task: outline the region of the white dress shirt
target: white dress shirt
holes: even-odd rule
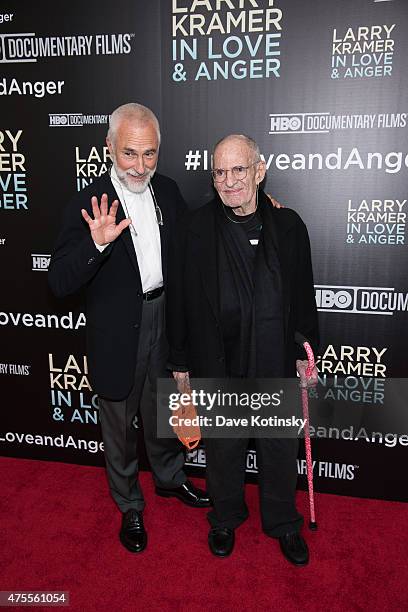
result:
[[[111,168],[111,180],[120,201],[126,217],[130,217],[133,224],[129,227],[138,263],[141,279],[143,293],[157,288],[163,285],[163,279],[161,257],[161,247],[160,234],[153,197],[148,187],[142,194],[130,192],[119,180],[114,167]],[[107,245],[101,246],[95,245],[101,253]]]

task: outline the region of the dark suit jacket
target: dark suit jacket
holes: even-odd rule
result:
[[[109,204],[118,196],[107,173],[74,196],[65,212],[62,230],[58,238],[49,269],[49,283],[55,295],[61,297],[74,293],[82,287],[86,287],[87,351],[91,384],[97,393],[110,399],[122,399],[127,396],[133,384],[143,300],[139,268],[129,228],[101,253],[96,248],[87,225],[81,216],[81,208],[85,208],[92,217],[91,197],[107,193]],[[175,240],[180,217],[186,212],[185,203],[175,181],[156,173],[152,180],[152,184],[157,202],[162,212],[163,224],[160,228],[163,278],[165,287],[167,282],[169,242]],[[123,210],[119,205],[117,216],[117,223],[125,217]]]
[[[216,199],[189,215],[185,222],[183,243],[179,247],[178,257],[183,271],[181,282],[175,277],[169,282],[167,327],[170,343],[170,364],[172,369],[189,370],[193,377],[225,377],[225,359],[222,334],[220,326],[217,251],[215,223],[215,209],[221,204]],[[295,331],[299,332],[308,339],[316,352],[318,341],[317,311],[315,302],[310,247],[307,229],[298,214],[289,208],[277,209],[271,206],[263,230],[266,239],[276,243],[282,278],[285,345],[285,376],[294,376],[296,359],[306,359],[306,354],[295,342]]]

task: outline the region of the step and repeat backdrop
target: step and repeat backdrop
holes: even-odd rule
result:
[[[299,213],[308,227],[311,241],[321,334],[318,366],[323,394],[325,378],[338,378],[329,395],[334,410],[342,405],[375,411],[378,431],[371,431],[355,423],[349,427],[313,430],[315,485],[318,491],[407,501],[406,473],[407,429],[388,418],[394,408],[385,392],[386,384],[407,378],[408,264],[407,244],[408,158],[407,123],[408,3],[402,0],[124,0],[114,5],[106,0],[26,2],[3,3],[0,15],[0,249],[1,259],[0,344],[0,376],[1,396],[0,453],[8,456],[45,459],[95,465],[104,465],[97,400],[89,382],[84,337],[86,315],[82,295],[59,301],[52,296],[47,285],[47,268],[63,210],[72,195],[106,171],[109,160],[105,139],[110,111],[122,103],[136,100],[152,108],[161,121],[162,135],[159,170],[177,181],[190,207],[198,207],[212,197],[210,173],[213,143],[228,133],[247,133],[258,142],[267,166],[266,191]],[[185,456],[192,473],[204,476],[206,450],[202,447]],[[247,461],[248,480],[257,476],[256,452],[249,447]],[[298,460],[299,487],[305,487],[305,461],[301,453]]]

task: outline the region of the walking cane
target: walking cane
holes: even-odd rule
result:
[[[302,399],[303,417],[305,421],[305,447],[307,474],[310,517],[309,528],[312,530],[317,530],[317,524],[315,514],[313,476],[313,466],[310,435],[309,422],[308,395],[308,387],[302,386],[301,395],[302,393]],[[295,334],[295,339],[296,343],[303,347],[307,353],[308,365],[306,369],[306,377],[310,377],[312,373],[315,363],[314,355],[311,346],[305,337],[297,331]]]

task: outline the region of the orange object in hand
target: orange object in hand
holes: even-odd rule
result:
[[[173,411],[173,423],[177,420],[177,424],[173,425],[173,430],[181,442],[186,446],[188,450],[192,450],[197,447],[201,439],[201,431],[198,424],[193,424],[198,415],[195,407],[193,403],[189,402],[187,405],[180,403],[175,411]]]
[[[177,408],[173,412],[173,416],[172,421],[177,423],[173,426],[173,430],[183,445],[187,447],[188,450],[192,450],[197,447],[201,439],[201,432],[198,424],[193,425],[194,421],[198,423],[196,407],[191,401],[187,403],[184,400],[183,403],[179,403]],[[187,373],[186,377],[177,381],[177,388],[184,396],[189,395],[191,391],[188,373]]]

